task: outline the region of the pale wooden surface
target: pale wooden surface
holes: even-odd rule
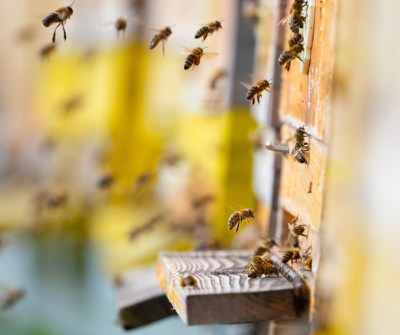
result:
[[[251,279],[247,277],[247,269],[252,257],[252,251],[209,251],[176,253],[172,252],[160,253],[159,258],[158,276],[160,283],[177,312],[187,325],[198,324],[254,322],[275,319],[293,319],[297,317],[295,302],[295,293],[294,286],[282,276],[276,277]],[[181,287],[180,278],[192,274],[197,281],[197,287]]]
[[[117,306],[119,313],[119,322],[124,329],[131,329],[146,325],[172,315],[176,315],[175,311],[172,307],[158,283],[156,273],[156,265],[136,270],[123,275],[120,279],[120,283],[116,289],[117,302]]]

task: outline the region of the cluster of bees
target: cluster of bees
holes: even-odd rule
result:
[[[307,0],[294,0],[294,1],[291,7],[289,16],[280,22],[284,22],[288,21],[290,30],[293,34],[288,42],[289,46],[289,49],[284,51],[279,57],[278,61],[278,65],[281,66],[285,65],[285,70],[290,71],[291,61],[297,58],[301,61],[303,60],[299,57],[300,53],[304,51],[304,39],[303,35],[298,32],[304,27],[306,19],[306,15],[303,10],[307,7]]]

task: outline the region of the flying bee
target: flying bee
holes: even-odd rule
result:
[[[122,17],[118,17],[114,24],[114,25],[117,32],[117,36],[119,36],[120,33],[124,34],[127,27],[128,22],[126,18]]]
[[[164,222],[161,220],[165,217],[163,213],[156,215],[140,226],[132,229],[128,232],[128,238],[131,242],[133,240],[142,234],[149,231],[154,228],[158,224]]]
[[[264,258],[258,255],[254,255],[252,261],[248,267],[248,277],[251,278],[257,278],[263,276],[261,275],[265,275],[269,277],[274,275],[279,276],[279,272],[278,267],[275,266],[270,259],[266,258]]]
[[[43,61],[49,58],[52,53],[56,50],[56,45],[53,43],[49,43],[40,49],[39,52],[40,57],[42,60]]]
[[[192,274],[188,274],[188,275],[180,277],[180,281],[179,281],[181,286],[184,287],[188,286],[193,287],[197,287],[198,285],[198,283],[196,279]]]
[[[214,194],[207,194],[193,199],[191,202],[192,207],[196,209],[200,208],[211,202],[212,202],[216,199],[215,198]]]
[[[202,27],[196,32],[195,37],[197,39],[202,37],[204,42],[205,39],[206,41],[207,36],[212,34],[220,29],[222,29],[222,20],[220,21],[216,20],[207,24]]]
[[[298,261],[296,260],[301,259],[300,252],[297,250],[292,250],[285,252],[285,253],[282,257],[281,261],[284,263],[286,263],[290,260],[293,265],[293,261]]]
[[[232,230],[236,225],[236,229],[235,232],[239,231],[239,227],[241,222],[249,219],[252,218],[254,219],[254,213],[253,209],[241,209],[232,213],[228,220],[229,231],[230,230]]]
[[[106,173],[100,177],[97,182],[97,187],[100,189],[107,189],[114,183],[115,179],[115,177],[110,173]]]
[[[195,68],[194,67],[199,65],[202,57],[208,58],[213,57],[217,55],[217,53],[204,53],[204,48],[198,47],[191,50],[188,49],[186,50],[187,54],[184,64],[184,69],[187,70],[191,67],[193,66],[193,70]]]
[[[298,218],[297,216],[291,220],[288,224],[289,231],[294,235],[299,236],[303,236],[307,238],[309,236],[305,234],[304,235],[305,229],[306,226],[308,225],[298,224]]]
[[[9,288],[5,293],[3,298],[1,302],[1,308],[3,309],[7,309],[11,307],[25,296],[25,291],[21,288]]]
[[[63,206],[67,203],[68,199],[68,195],[66,192],[62,191],[54,191],[48,195],[47,198],[47,207],[51,209]]]
[[[249,21],[254,24],[258,23],[259,19],[259,13],[258,13],[260,5],[258,0],[244,0],[242,4],[242,16],[248,21]]]
[[[149,47],[149,49],[153,49],[159,44],[160,40],[162,43],[163,57],[165,53],[165,44],[168,38],[172,33],[171,27],[168,26],[160,30],[157,31],[159,32],[155,35],[153,37],[150,42]]]
[[[58,23],[58,24],[54,30],[52,38],[52,42],[55,43],[56,33],[57,28],[61,25],[63,30],[64,37],[64,41],[66,41],[67,37],[64,25],[65,24],[67,19],[70,19],[73,13],[73,11],[72,7],[75,1],[70,5],[65,7],[62,7],[57,9],[53,12],[47,15],[42,21],[43,25],[46,27],[48,27],[53,24]]]
[[[256,248],[256,249],[253,254],[253,256],[257,256],[255,255],[261,256],[266,253],[271,251],[270,250],[275,246],[277,246],[277,245],[274,239],[270,238],[263,241],[263,245]]]
[[[271,84],[272,86],[271,82],[266,79],[257,82],[255,85],[251,86],[245,83],[240,83],[247,88],[248,88],[248,93],[247,91],[246,98],[247,100],[251,100],[251,104],[254,105],[254,104],[257,99],[257,103],[259,103],[262,96],[262,92],[265,91],[270,92]]]
[[[227,72],[225,69],[218,69],[213,75],[210,81],[209,86],[211,90],[215,90],[219,81],[223,78],[227,76],[228,73]]]

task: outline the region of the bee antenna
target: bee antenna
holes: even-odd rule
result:
[[[74,5],[74,4],[76,0],[75,0],[68,6],[71,7]]]

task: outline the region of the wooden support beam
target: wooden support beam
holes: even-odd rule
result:
[[[299,315],[297,307],[296,296],[305,288],[297,286],[300,280],[294,271],[288,275],[290,282],[283,276],[251,279],[247,276],[247,268],[252,258],[252,251],[244,250],[234,251],[168,252],[159,253],[158,274],[159,281],[170,301],[181,318],[187,325],[221,323],[228,324],[232,323],[255,322],[269,320],[295,319]]]
[[[117,302],[119,313],[119,322],[124,329],[131,329],[146,325],[172,315],[177,315],[158,283],[156,273],[156,266],[152,266],[131,272],[125,275],[120,279],[120,283],[117,288]]]

